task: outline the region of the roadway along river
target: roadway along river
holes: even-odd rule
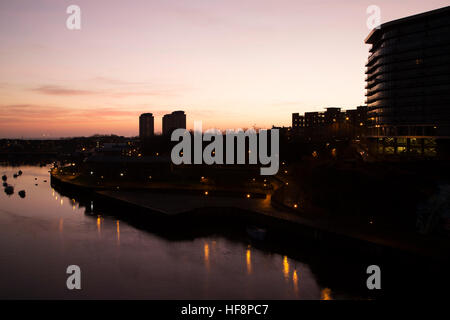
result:
[[[0,172],[8,177],[7,182],[14,187],[14,194],[8,195],[2,191],[0,195],[0,298],[83,298],[206,299],[325,299],[350,297],[344,289],[335,289],[329,279],[339,277],[328,272],[324,265],[319,272],[306,263],[287,255],[255,248],[249,238],[237,240],[220,235],[198,238],[193,240],[175,241],[163,238],[145,230],[141,230],[109,214],[95,215],[90,214],[74,200],[61,195],[50,186],[49,167],[27,166],[14,167],[2,165]],[[81,269],[81,290],[68,290],[66,286],[66,268],[70,265],[78,265]],[[13,179],[13,173],[23,170],[23,175]],[[24,199],[17,193],[21,190],[27,191]],[[334,264],[343,264],[340,260]]]

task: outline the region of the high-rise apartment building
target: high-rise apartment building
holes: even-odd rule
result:
[[[445,142],[450,136],[450,6],[439,9],[384,23],[380,27],[371,31],[365,42],[372,45],[366,68],[366,81],[368,113],[368,137],[377,145],[376,150],[385,153],[412,153],[432,156],[436,151],[438,141]]]
[[[141,140],[151,137],[154,135],[154,118],[152,113],[144,113],[140,115],[139,120],[139,136]]]
[[[181,128],[186,129],[186,114],[182,111],[175,111],[170,114],[167,114],[163,116],[162,123],[162,134],[165,135],[169,135],[176,129]]]

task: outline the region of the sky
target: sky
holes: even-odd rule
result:
[[[449,1],[427,0],[346,0],[101,0],[0,0],[0,138],[50,138],[99,134],[138,135],[138,114],[149,111],[155,115],[155,131],[161,131],[161,116],[176,110],[184,110],[187,115],[187,126],[192,129],[194,121],[203,121],[203,129],[268,128],[273,125],[290,126],[292,112],[319,111],[327,107],[353,108],[364,103],[364,73],[369,47],[363,41],[369,33],[367,7],[374,4],[381,8],[381,23],[446,6]],[[81,8],[81,30],[70,30],[66,27],[67,7],[74,4]]]

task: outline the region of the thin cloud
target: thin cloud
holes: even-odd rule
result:
[[[60,108],[43,105],[25,104],[16,104],[14,105],[2,105],[0,113],[0,120],[9,119],[14,119],[18,118],[20,119],[42,117],[48,117],[46,118],[57,116],[66,112],[65,108]]]
[[[95,91],[91,90],[74,89],[60,86],[51,85],[47,85],[31,89],[31,91],[47,95],[66,96],[89,95],[94,95],[117,98],[124,98],[132,96],[155,96],[172,97],[180,95],[175,89],[165,89],[143,90],[124,90],[122,91],[114,89],[108,90],[107,89]]]
[[[135,110],[123,110],[112,108],[100,107],[102,108],[95,107],[78,109],[67,107],[30,104],[17,104],[15,105],[2,105],[0,113],[0,121],[25,121],[44,120],[49,121],[65,119],[65,121],[81,120],[88,121],[101,121],[112,118],[129,118],[138,117],[139,111]]]
[[[48,85],[32,89],[32,91],[44,94],[51,95],[65,96],[82,95],[91,95],[98,94],[98,92],[87,90],[81,90],[73,89],[57,86]]]
[[[123,120],[123,121],[137,119],[141,113],[148,112],[153,113],[155,117],[160,117],[173,111],[183,109],[179,108],[156,109],[147,107],[131,108],[116,108],[100,107],[78,108],[32,104],[16,104],[12,105],[0,105],[0,123],[9,123],[14,122],[18,123],[29,122],[35,122],[39,121],[43,123],[56,121],[73,122],[77,122],[81,121],[90,122],[118,121]],[[211,114],[212,110],[203,110],[201,111],[186,112],[192,116],[202,114],[204,115]]]
[[[95,121],[99,122],[113,120],[122,120],[137,119],[141,113],[150,112],[156,117],[161,117],[176,110],[184,110],[188,117],[197,119],[208,118],[213,114],[217,114],[217,110],[203,109],[190,111],[182,107],[177,107],[161,109],[145,106],[141,106],[132,108],[126,107],[121,108],[119,107],[112,108],[108,107],[95,107],[75,108],[59,106],[32,104],[13,104],[11,105],[0,105],[0,123],[15,122],[44,121],[59,121],[63,120],[66,122],[83,121],[87,121],[91,122]]]

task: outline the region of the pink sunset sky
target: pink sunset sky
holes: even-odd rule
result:
[[[368,5],[380,6],[382,22],[446,6],[448,1],[428,0],[350,1],[321,0],[116,0],[1,0],[0,5],[0,138],[25,137],[58,137],[113,133],[128,136],[138,135],[138,114],[151,111],[155,116],[155,130],[160,132],[162,114],[181,109],[187,113],[188,128],[192,128],[194,120],[203,120],[203,128],[225,128],[270,127],[274,125],[290,125],[291,113],[320,110],[332,106],[351,108],[364,104],[364,70],[369,48],[363,41],[370,31],[366,25]],[[66,8],[73,3],[81,7],[81,30],[70,31],[66,27]]]

